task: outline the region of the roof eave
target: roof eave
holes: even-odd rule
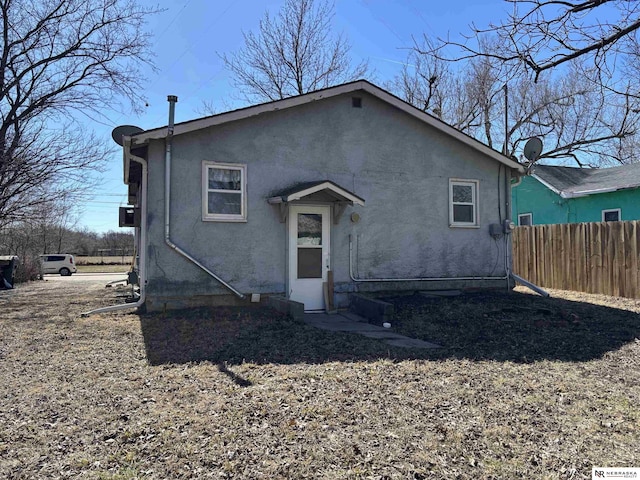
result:
[[[562,191],[558,189],[547,181],[542,178],[538,175],[534,173],[533,172],[530,176],[535,179],[541,183],[546,187],[551,190],[555,193],[563,198],[567,198],[565,193]]]
[[[623,190],[632,189],[640,187],[640,185],[627,185],[629,186],[608,187],[608,188],[588,190],[572,192],[566,192],[566,198],[571,198],[582,197],[597,194],[610,193]]]
[[[260,115],[265,113],[278,111],[319,100],[324,98],[328,98],[357,90],[361,90],[369,83],[361,80],[358,81],[318,91],[244,108],[178,124],[175,125],[173,135],[176,136],[205,128]],[[163,127],[156,129],[148,130],[134,136],[133,139],[135,144],[140,144],[147,143],[149,140],[166,138],[168,131],[168,127]]]
[[[123,162],[124,176],[123,180],[125,185],[129,185],[130,155],[131,136],[123,136],[123,146],[122,144],[123,152]]]

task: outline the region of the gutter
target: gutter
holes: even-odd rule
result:
[[[140,203],[141,212],[140,233],[139,260],[139,278],[140,296],[136,302],[116,305],[95,309],[87,312],[81,313],[81,317],[85,317],[93,314],[97,314],[127,309],[142,307],[146,299],[146,263],[147,251],[146,244],[147,222],[147,180],[148,164],[146,159],[132,154],[130,150],[131,146],[131,137],[124,137],[123,145],[125,161],[130,160],[140,163],[142,167],[142,171]]]
[[[241,299],[246,299],[244,295],[222,279],[188,253],[175,244],[171,239],[170,232],[170,214],[171,174],[172,144],[174,128],[175,104],[178,100],[177,96],[169,95],[167,99],[170,105],[169,110],[169,120],[167,134],[165,142],[165,237],[165,243],[176,252],[188,260],[208,274]]]
[[[562,198],[574,198],[583,197],[595,194],[609,193],[618,191],[623,190],[627,190],[631,189],[638,188],[640,185],[632,185],[628,186],[610,187],[600,189],[579,191],[573,192],[562,192],[561,195]]]

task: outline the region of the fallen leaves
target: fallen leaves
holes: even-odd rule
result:
[[[596,464],[632,464],[640,455],[640,373],[640,341],[627,341],[621,330],[635,327],[626,316],[604,320],[613,337],[597,350],[587,349],[587,360],[562,360],[554,343],[540,350],[515,335],[516,342],[500,344],[479,324],[444,353],[435,354],[390,350],[375,340],[322,332],[263,312],[220,309],[214,322],[202,311],[168,314],[161,319],[169,327],[163,331],[157,317],[120,313],[81,319],[77,314],[88,307],[113,302],[115,293],[100,287],[62,291],[60,285],[33,284],[16,290],[8,303],[0,299],[0,352],[0,478],[164,479],[169,478],[331,478],[418,479],[425,478],[585,478]],[[598,312],[618,313],[582,305],[577,313],[588,334],[594,334]],[[455,315],[455,325],[467,328],[466,318],[449,303],[442,311]],[[481,317],[504,324],[505,312]],[[538,306],[529,310],[509,312],[507,316],[537,314]],[[73,295],[77,303],[69,309],[64,298]],[[444,322],[434,328],[423,332],[444,332]],[[553,303],[542,308],[558,313]],[[564,342],[572,331],[561,330]],[[179,340],[172,339],[170,332],[180,333]]]

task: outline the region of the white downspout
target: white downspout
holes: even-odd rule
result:
[[[169,116],[168,131],[166,139],[165,158],[165,242],[169,247],[204,271],[241,299],[245,299],[245,296],[185,251],[176,245],[170,238],[170,213],[171,173],[172,147],[172,141],[174,130],[175,105],[178,96],[170,95],[167,98],[170,106],[169,111]]]
[[[139,278],[140,296],[136,302],[122,304],[99,308],[81,314],[82,318],[90,315],[140,307],[145,303],[146,297],[146,284],[147,280],[146,275],[147,250],[146,246],[147,224],[147,176],[148,166],[147,162],[144,158],[136,156],[130,153],[130,137],[124,137],[123,143],[125,154],[132,160],[141,164],[142,168],[140,203],[141,214],[140,231],[139,264]]]
[[[550,294],[538,286],[526,280],[519,276],[514,273],[511,273],[511,277],[518,282],[544,297],[548,297],[551,295]]]
[[[508,254],[506,259],[505,257],[505,266],[506,270],[511,278],[544,297],[549,297],[550,294],[538,286],[528,281],[516,274],[512,272],[509,266],[510,264]],[[508,198],[511,198],[511,189],[518,186],[522,181],[524,175],[518,175],[516,182],[511,182],[511,179],[506,180],[505,185],[509,187],[509,191]],[[511,222],[511,211],[509,207],[507,211],[508,215],[507,220]],[[530,175],[530,171],[531,170],[527,169],[526,175]],[[505,249],[507,246],[505,243]]]
[[[505,179],[504,183],[506,204],[506,222],[508,226],[505,226],[504,231],[506,232],[510,225],[512,221],[511,198],[512,200],[511,172],[510,168],[505,167]],[[507,277],[507,291],[510,287],[509,277],[511,273],[511,256],[512,238],[511,233],[505,233],[504,237],[505,239],[505,273]]]

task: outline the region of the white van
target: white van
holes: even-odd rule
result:
[[[49,255],[39,255],[42,263],[42,269],[43,273],[58,273],[62,276],[69,276],[73,273],[77,273],[77,268],[74,261],[73,255],[67,254],[53,254]]]

